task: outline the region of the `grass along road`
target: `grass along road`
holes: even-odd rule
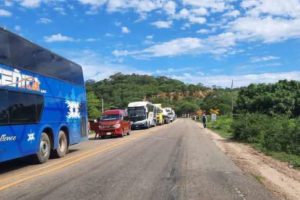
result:
[[[281,199],[285,199],[296,200],[300,199],[300,171],[296,169],[290,168],[288,164],[277,160],[270,157],[252,147],[251,145],[243,143],[239,143],[235,141],[223,137],[224,135],[227,136],[231,133],[221,134],[220,135],[220,131],[212,132],[214,131],[207,130],[206,134],[215,142],[220,149],[234,161],[236,165],[240,167],[244,172],[251,174],[260,182],[263,184],[277,196]],[[200,128],[203,125],[198,124]]]

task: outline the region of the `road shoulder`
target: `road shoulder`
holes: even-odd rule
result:
[[[300,199],[300,172],[297,170],[289,168],[287,164],[274,159],[259,152],[248,145],[231,141],[222,137],[216,133],[206,128],[205,134],[208,134],[212,141],[227,155],[231,158],[240,169],[246,173],[252,174],[255,178],[269,189],[276,196],[281,199],[296,200]]]

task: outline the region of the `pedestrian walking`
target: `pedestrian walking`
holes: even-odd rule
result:
[[[206,128],[207,118],[206,114],[207,113],[203,112],[202,119],[203,127]]]

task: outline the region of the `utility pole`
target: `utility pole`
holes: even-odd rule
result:
[[[104,112],[104,99],[102,97],[101,101],[102,107],[102,115]]]
[[[234,82],[232,78],[231,89],[231,102],[232,106],[231,104],[232,114],[232,118],[233,116],[234,105],[233,98],[233,88]]]

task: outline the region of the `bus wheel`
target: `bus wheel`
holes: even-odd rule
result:
[[[49,159],[51,150],[51,143],[49,137],[46,133],[42,133],[39,147],[39,151],[36,155],[36,159],[37,163],[41,164],[46,162]]]
[[[59,158],[63,157],[67,154],[68,150],[68,142],[66,134],[64,131],[60,130],[58,140],[58,146],[56,150],[55,151],[55,156]]]

